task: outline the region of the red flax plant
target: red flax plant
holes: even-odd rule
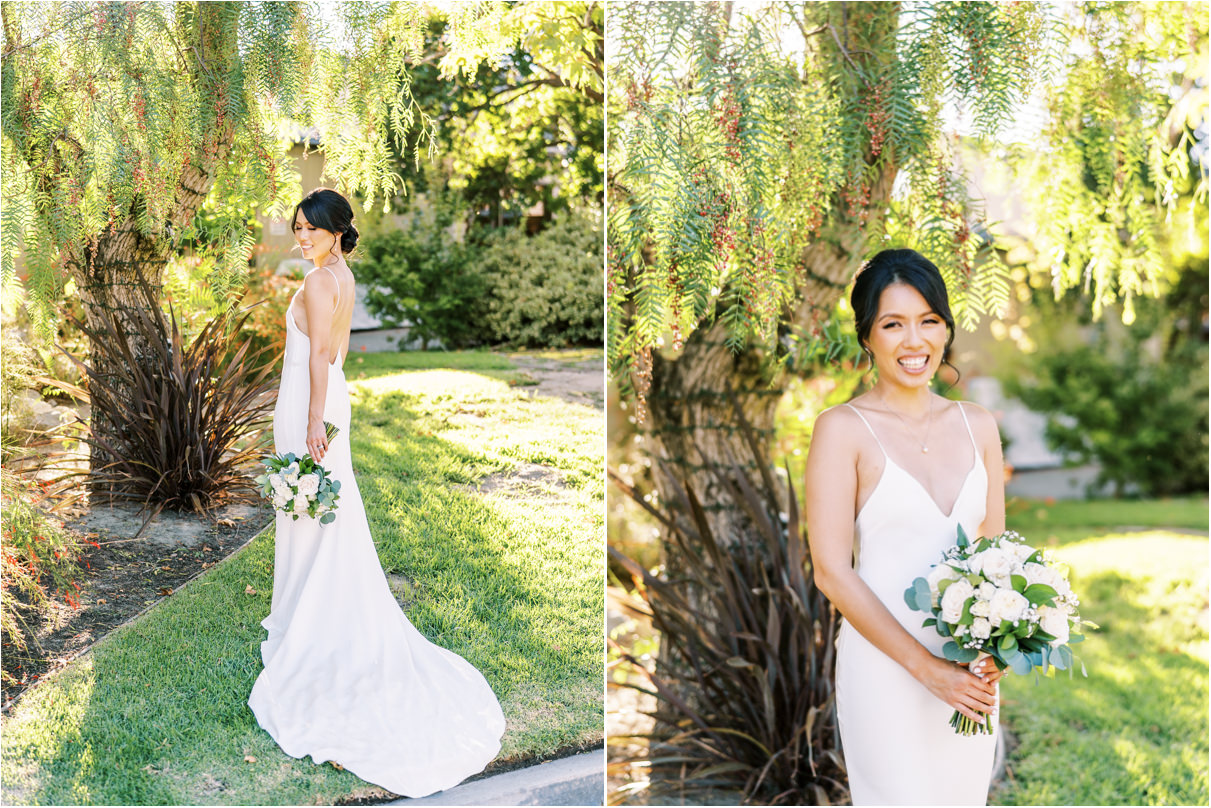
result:
[[[143,279],[138,285],[143,307],[104,313],[93,327],[77,324],[91,342],[90,362],[71,356],[87,379],[88,391],[71,391],[90,400],[93,421],[100,412],[117,429],[101,434],[88,424],[81,439],[95,455],[91,471],[72,473],[76,485],[86,484],[92,497],[134,500],[149,506],[201,512],[254,492],[249,471],[265,449],[269,411],[275,399],[273,351],[253,348],[253,337],[242,331],[251,310],[225,311],[209,320],[186,346],[174,309],[163,317],[151,285]],[[121,384],[99,369],[122,367]]]
[[[736,428],[752,457],[742,466],[729,451],[724,465],[702,455],[705,470],[717,480],[725,501],[704,506],[686,471],[660,461],[672,497],[666,509],[658,509],[611,470],[611,479],[660,523],[664,531],[667,568],[679,570],[675,580],[658,577],[611,547],[611,556],[631,577],[635,592],[660,636],[660,659],[654,673],[614,642],[614,650],[648,684],[610,682],[612,687],[631,687],[656,697],[655,726],[648,738],[653,787],[741,789],[747,801],[771,804],[831,804],[847,798],[846,776],[836,740],[833,669],[837,613],[814,585],[794,492],[776,483],[753,430],[736,405]],[[706,514],[712,506],[742,509],[751,520],[751,533],[740,536],[716,535]],[[745,469],[758,469],[759,490],[751,482]],[[778,507],[785,495],[787,513]]]

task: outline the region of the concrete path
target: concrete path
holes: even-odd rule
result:
[[[604,785],[605,754],[603,748],[589,752],[487,777],[426,797],[414,799],[402,799],[386,804],[404,806],[598,806],[604,804]]]

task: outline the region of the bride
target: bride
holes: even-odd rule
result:
[[[304,256],[315,264],[287,309],[284,367],[273,420],[275,452],[309,453],[342,483],[334,521],[326,526],[304,515],[295,521],[281,511],[276,516],[274,583],[270,615],[261,623],[269,632],[260,649],[264,665],[248,700],[257,720],[287,754],[297,758],[310,754],[317,764],[331,760],[368,781],[405,796],[418,797],[448,788],[484,768],[496,756],[506,723],[496,697],[483,676],[460,656],[428,642],[405,617],[392,595],[378,559],[353,471],[350,450],[350,400],[342,366],[348,350],[356,281],[344,258],[358,240],[350,203],[338,192],[320,187],[305,196],[295,209],[293,231]],[[323,422],[333,422],[340,430],[329,445]]]
[[[948,722],[953,709],[980,722],[996,712],[998,671],[989,658],[965,668],[941,657],[944,638],[922,624],[925,614],[909,610],[902,594],[916,577],[925,575],[955,541],[959,524],[971,538],[996,535],[1004,530],[1004,496],[1001,447],[995,419],[978,405],[951,401],[931,392],[928,385],[941,364],[948,364],[954,326],[943,278],[931,262],[910,249],[880,251],[858,273],[851,296],[858,341],[878,372],[874,388],[847,403],[821,413],[814,428],[806,470],[808,531],[816,583],[844,617],[836,644],[836,704],[842,746],[854,805],[986,804],[997,736],[957,736]]]

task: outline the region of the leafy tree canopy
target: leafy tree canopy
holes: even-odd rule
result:
[[[947,111],[959,106],[970,114],[977,137],[995,138],[1035,87],[1046,96],[1050,122],[1033,148],[1046,154],[1046,169],[1035,185],[1058,291],[1088,285],[1098,307],[1121,296],[1151,293],[1162,269],[1149,249],[1177,197],[1165,189],[1190,181],[1189,141],[1201,115],[1173,113],[1172,89],[1189,80],[1184,66],[1205,61],[1207,5],[1203,3],[841,3],[697,4],[625,4],[611,11],[609,231],[608,257],[609,354],[614,375],[625,387],[633,370],[642,395],[653,349],[671,330],[675,349],[704,323],[722,323],[727,347],[778,346],[780,337],[797,334],[809,345],[863,257],[887,241],[917,248],[939,264],[959,320],[970,327],[984,314],[1002,312],[1010,297],[1006,269],[979,234],[988,226],[957,165]],[[1195,179],[1200,197],[1207,195],[1204,173]],[[1147,205],[1160,202],[1160,218]]]
[[[423,190],[435,186],[455,192],[475,211],[491,211],[493,222],[542,202],[550,213],[577,199],[601,201],[603,167],[603,10],[601,2],[521,2],[508,5],[493,27],[484,30],[482,19],[432,18],[423,59],[411,69],[412,91],[419,106],[434,121],[436,161],[417,161],[401,154],[400,169],[407,185]]]
[[[328,4],[296,2],[69,3],[4,3],[0,103],[3,134],[3,284],[13,292],[15,260],[20,249],[28,272],[28,309],[45,334],[53,322],[54,305],[71,282],[81,291],[87,308],[119,305],[133,265],[155,281],[168,251],[193,232],[195,214],[208,193],[254,200],[257,207],[281,216],[300,195],[299,181],[285,160],[286,146],[316,129],[326,158],[326,173],[341,190],[361,196],[367,207],[394,194],[402,184],[391,155],[412,128],[431,132],[432,124],[412,99],[407,62],[421,55],[429,12],[420,4],[377,2]],[[221,255],[216,287],[235,285],[251,247],[243,214],[234,217],[207,248]],[[458,6],[455,16],[487,31],[504,9],[495,4]]]

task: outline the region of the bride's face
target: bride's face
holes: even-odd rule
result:
[[[945,321],[933,311],[925,299],[913,286],[903,283],[896,283],[887,287],[880,295],[878,313],[872,326],[867,341],[879,372],[879,379],[908,387],[926,386],[941,364],[949,334]]]
[[[304,258],[311,260],[318,265],[323,264],[328,256],[339,254],[339,249],[335,246],[338,238],[335,233],[314,226],[309,222],[301,209],[297,213],[293,228],[295,238],[302,252]]]

